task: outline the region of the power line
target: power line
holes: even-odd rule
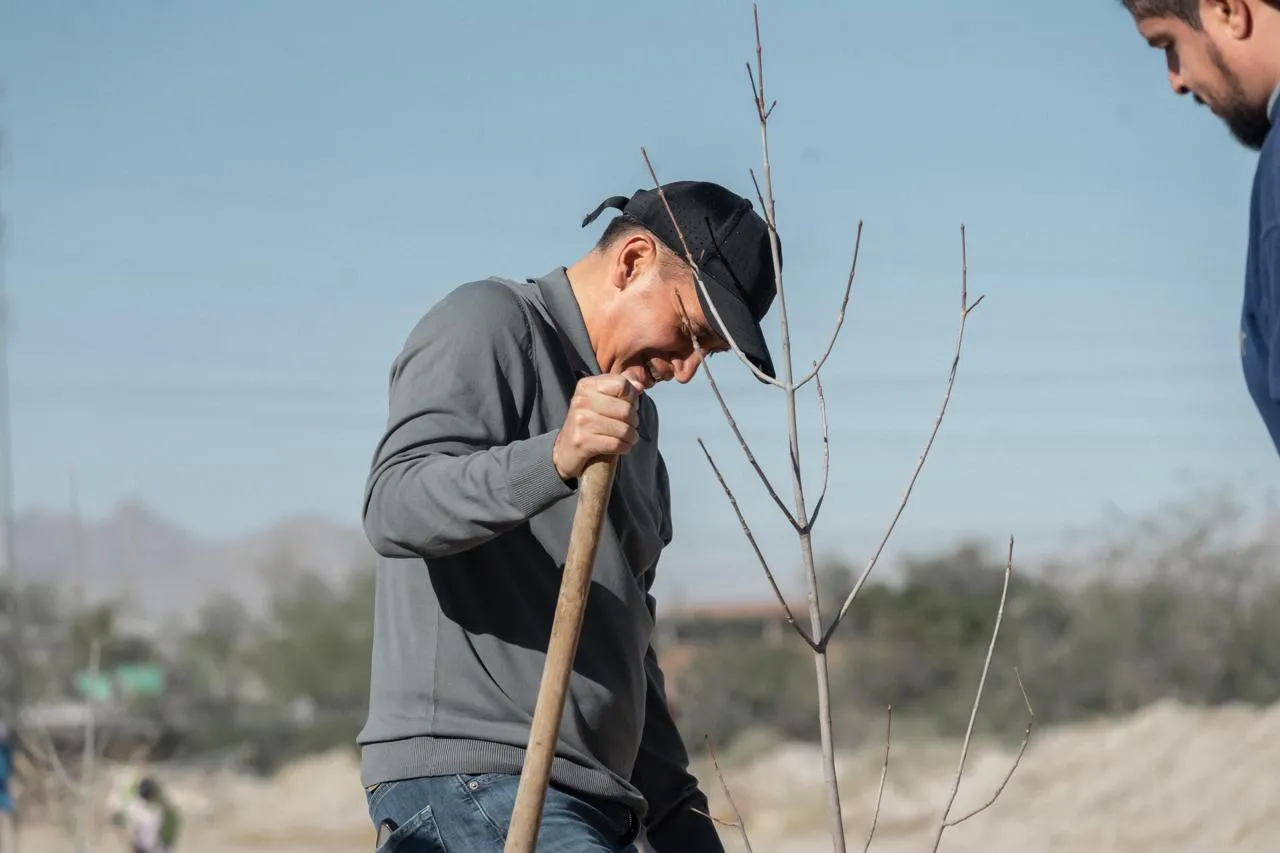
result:
[[[53,378],[47,381],[26,380],[16,383],[13,390],[26,401],[70,400],[84,401],[93,398],[110,402],[128,399],[231,399],[260,400],[287,405],[294,402],[314,401],[328,405],[341,397],[361,398],[386,396],[385,382],[380,374],[368,381],[315,377],[295,378],[242,378],[184,381],[169,379],[148,380],[103,378],[98,380]],[[1144,388],[1184,388],[1192,383],[1212,383],[1235,378],[1236,365],[1204,364],[1194,365],[1145,366],[1125,365],[1110,369],[1070,371],[1054,369],[980,373],[962,378],[966,386],[996,390],[1025,385],[1054,389],[1055,394],[1110,389],[1118,384],[1126,386],[1140,382]],[[828,392],[874,390],[877,395],[898,392],[925,393],[944,383],[937,374],[920,372],[915,374],[845,375],[823,381]],[[754,397],[738,405],[763,401],[772,403],[773,397]],[[731,386],[723,389],[728,393],[738,390]]]

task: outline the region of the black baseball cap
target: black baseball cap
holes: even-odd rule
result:
[[[746,356],[763,374],[776,379],[774,367],[760,324],[768,312],[777,293],[768,226],[748,200],[715,183],[700,181],[678,181],[662,185],[662,196],[656,188],[639,190],[630,197],[614,196],[606,199],[582,221],[583,227],[593,222],[606,207],[616,208],[625,217],[648,230],[682,260],[694,259],[715,309],[714,313],[700,287],[695,286],[703,311],[711,327],[727,340],[730,336]],[[781,242],[779,237],[779,266],[781,262]],[[715,319],[718,312],[723,325]]]

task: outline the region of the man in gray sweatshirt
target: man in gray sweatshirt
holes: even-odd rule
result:
[[[390,371],[388,426],[376,449],[365,495],[364,526],[378,557],[369,719],[359,736],[370,813],[386,851],[501,851],[513,806],[543,667],[576,501],[576,481],[588,460],[600,455],[619,456],[543,812],[539,851],[629,851],[640,834],[655,853],[723,850],[667,704],[663,678],[652,643],[657,609],[651,591],[660,554],[673,535],[668,475],[659,447],[659,412],[646,390],[662,380],[691,381],[705,356],[736,343],[756,371],[772,378],[774,370],[760,325],[776,294],[767,226],[747,200],[713,183],[688,181],[664,185],[665,204],[655,189],[607,199],[582,222],[589,225],[606,206],[621,210],[592,250],[574,264],[522,282],[493,278],[467,283],[450,292],[415,325]],[[696,285],[684,245],[697,261],[706,293]]]

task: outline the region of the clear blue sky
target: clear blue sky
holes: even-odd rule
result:
[[[647,146],[661,177],[717,179],[747,193],[761,153],[744,64],[754,53],[749,2],[555,3],[286,2],[212,3],[0,0],[0,123],[5,139],[0,205],[9,226],[5,270],[12,301],[13,433],[17,506],[64,505],[74,469],[84,509],[96,515],[135,495],[201,535],[239,535],[289,513],[315,512],[357,524],[366,469],[384,420],[386,371],[410,326],[445,291],[474,277],[536,275],[578,258],[600,231],[578,223],[603,197],[650,185],[639,148]],[[834,468],[817,549],[864,557],[887,522],[931,424],[948,368],[958,306],[960,222],[968,224],[970,290],[987,298],[973,317],[951,410],[897,537],[898,552],[944,546],[958,536],[1017,537],[1025,554],[1045,553],[1112,510],[1138,514],[1205,484],[1254,489],[1275,482],[1276,460],[1239,377],[1237,331],[1252,159],[1208,112],[1168,91],[1161,56],[1144,45],[1116,0],[1044,3],[926,0],[914,3],[765,2],[762,6],[775,175],[798,362],[815,358],[833,318],[859,217],[866,220],[860,274],[841,342],[827,367]],[[679,521],[662,588],[696,597],[766,595],[767,588],[694,440],[702,434],[719,457],[783,575],[792,575],[797,552],[743,461],[704,381],[658,391]],[[784,401],[721,359],[718,374],[785,496]],[[805,394],[806,473],[816,487],[820,448],[811,394]]]

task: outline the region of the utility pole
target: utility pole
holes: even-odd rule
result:
[[[0,562],[0,570],[7,585],[14,580],[14,569],[12,557],[12,546],[10,500],[12,479],[11,470],[8,405],[8,374],[9,310],[3,265],[5,250],[5,222],[0,211]],[[0,153],[4,149],[0,139]]]
[[[19,642],[18,623],[18,589],[19,585],[14,558],[12,514],[12,463],[10,449],[8,374],[7,354],[9,333],[8,318],[8,301],[3,278],[4,224],[0,217],[0,589],[4,590],[8,605],[5,615],[7,644],[13,656],[5,655],[16,665]],[[13,686],[16,694],[18,679],[15,671]],[[16,701],[16,695],[4,699]]]
[[[13,530],[13,481],[10,422],[8,349],[10,340],[10,316],[4,264],[7,253],[7,224],[0,207],[0,604],[8,603],[0,615],[0,650],[9,668],[6,689],[0,697],[0,721],[5,723],[11,742],[15,747],[22,743],[26,733],[23,724],[23,713],[25,706],[25,664],[24,619],[21,585],[16,565]],[[19,833],[10,816],[8,837],[1,839],[15,853],[20,850]],[[8,152],[4,135],[0,128],[0,167],[7,158]]]
[[[84,527],[79,504],[76,474],[74,468],[69,475],[69,506],[72,522],[72,558],[71,563],[73,590],[73,612],[78,615],[83,613],[87,599],[87,575],[84,540]]]
[[[11,667],[8,695],[0,697],[0,714],[8,711],[10,732],[20,728],[20,713],[23,702],[23,625],[19,578],[15,558],[13,530],[13,487],[10,418],[8,353],[10,337],[10,311],[4,273],[4,263],[7,247],[7,231],[2,209],[0,212],[0,587],[8,606],[2,616],[4,624],[3,652]],[[8,152],[0,133],[0,163]]]
[[[4,221],[0,215],[0,562],[0,566],[6,586],[16,590],[17,576],[14,555],[12,497],[12,462],[10,428],[8,351],[9,339],[9,306],[3,272],[4,238]]]

